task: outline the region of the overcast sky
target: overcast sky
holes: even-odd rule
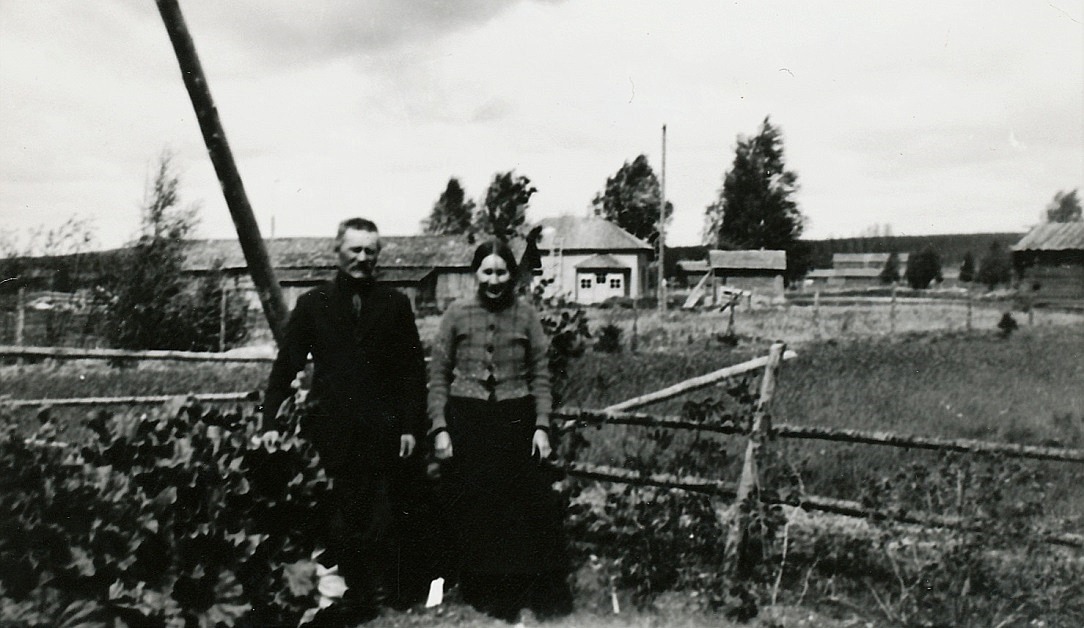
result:
[[[1084,6],[1071,0],[772,1],[504,0],[189,0],[181,3],[253,208],[265,235],[294,236],[331,235],[339,219],[359,214],[373,218],[387,234],[414,234],[452,175],[477,199],[496,172],[514,169],[537,185],[528,218],[587,213],[592,198],[623,163],[644,152],[658,173],[661,160],[661,126],[667,124],[666,192],[676,209],[669,242],[699,244],[705,207],[715,199],[738,136],[753,134],[766,114],[783,132],[787,163],[799,176],[798,203],[808,219],[807,237],[851,236],[880,223],[900,234],[1025,230],[1057,191],[1081,187],[1084,180]],[[99,245],[117,246],[135,235],[146,183],[157,154],[167,147],[178,156],[184,200],[201,204],[200,237],[236,236],[165,31],[152,0],[1,0],[0,13],[0,230],[24,232],[78,215],[92,221]]]

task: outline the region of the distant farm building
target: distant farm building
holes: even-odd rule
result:
[[[708,271],[708,264],[706,259],[700,259],[698,260],[681,260],[677,262],[677,278],[683,282],[686,287],[694,287],[701,281]]]
[[[758,297],[778,302],[784,298],[784,276],[787,266],[786,250],[739,250],[735,251],[709,250],[707,264],[710,269],[710,279],[711,285],[707,287],[709,298],[714,302],[719,302],[718,292],[721,286],[742,290],[751,294],[754,299]]]
[[[442,308],[453,300],[474,294],[475,284],[469,266],[476,243],[471,243],[465,235],[451,236],[382,236],[377,279],[382,283],[395,287],[408,296],[414,306],[436,306]],[[333,238],[308,237],[304,238],[280,238],[266,240],[268,253],[288,307],[292,308],[301,293],[332,277],[338,264]],[[232,240],[197,240],[189,241],[183,268],[187,272],[197,276],[219,270],[246,292],[253,308],[260,307],[239,242]],[[525,247],[521,238],[513,242],[513,248],[520,257]]]
[[[1020,281],[1020,292],[1030,294],[1039,302],[1049,302],[1084,301],[1084,222],[1044,223],[1034,228],[1012,247],[1013,263]]]
[[[834,289],[872,287],[882,284],[881,275],[891,254],[887,253],[833,253],[832,258],[832,269],[812,269],[805,277],[815,287]],[[908,253],[897,253],[898,269],[901,278],[905,275]]]
[[[583,304],[600,303],[614,297],[643,297],[647,279],[648,261],[654,253],[651,245],[635,237],[615,224],[600,218],[586,218],[563,216],[540,220],[538,225],[542,227],[538,249],[542,259],[542,279],[551,280],[546,289],[548,295],[562,295],[569,300]]]

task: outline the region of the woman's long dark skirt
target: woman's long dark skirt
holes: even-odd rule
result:
[[[504,401],[486,401],[453,397],[447,403],[446,416],[454,455],[444,466],[444,497],[456,534],[460,588],[465,600],[481,610],[511,620],[526,606],[544,617],[570,612],[571,596],[567,582],[567,555],[562,530],[563,509],[538,460],[531,452],[535,423],[534,401],[530,397]]]

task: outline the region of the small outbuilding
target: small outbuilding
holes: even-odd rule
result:
[[[740,289],[751,294],[753,299],[760,298],[776,302],[784,299],[784,276],[787,266],[786,250],[709,250],[707,263],[710,268],[712,285],[709,289],[713,302],[719,302],[718,288],[719,284],[732,288]]]

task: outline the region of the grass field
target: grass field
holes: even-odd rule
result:
[[[1084,447],[1084,324],[1066,324],[1049,312],[1033,327],[1026,327],[1004,340],[994,334],[992,316],[982,330],[885,335],[849,335],[823,341],[789,341],[800,357],[784,364],[773,412],[778,422],[895,431],[903,433],[1073,447]],[[640,318],[641,351],[607,354],[590,351],[572,364],[565,404],[596,409],[766,352],[769,342],[764,336],[744,339],[734,348],[715,340],[710,320],[683,320],[680,314],[661,319]],[[151,362],[119,369],[91,361],[0,367],[0,395],[22,398],[173,394],[246,391],[261,389],[269,366],[261,364],[224,365]],[[809,492],[849,498],[875,474],[932,457],[932,453],[871,446],[808,441],[787,443],[802,466]],[[644,446],[643,429],[611,427],[600,433],[588,455],[597,463],[619,464],[629,449]],[[1058,512],[1084,517],[1084,488],[1070,481],[1058,482]],[[661,414],[680,414],[683,402],[721,396],[721,390],[711,388],[644,409]],[[1047,463],[1051,477],[1070,476],[1071,464]],[[75,421],[87,410],[57,410]],[[593,325],[605,324],[607,311],[594,312]],[[738,450],[738,439],[721,439],[720,445]],[[736,469],[721,469],[722,474],[733,477]]]

